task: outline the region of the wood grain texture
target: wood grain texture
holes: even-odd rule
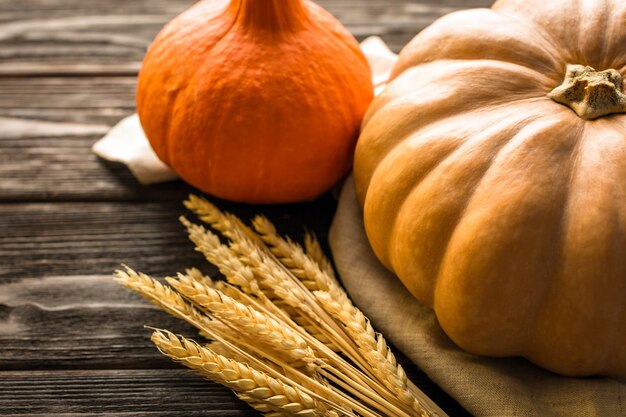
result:
[[[136,75],[146,49],[162,25],[195,2],[192,0],[0,0],[0,232],[0,415],[63,416],[248,416],[257,415],[220,386],[205,381],[159,355],[150,343],[144,324],[161,326],[192,336],[194,331],[113,282],[109,274],[122,262],[160,277],[194,265],[213,275],[216,270],[207,264],[188,241],[176,217],[187,212],[179,203],[193,189],[179,181],[142,187],[122,165],[103,161],[91,154],[90,146],[119,120],[135,111]],[[338,17],[359,40],[371,35],[381,36],[396,52],[418,32],[441,15],[464,8],[489,6],[493,0],[318,0],[321,5]],[[284,232],[298,238],[305,227],[318,233],[324,242],[336,203],[330,193],[312,203],[267,207],[240,205],[215,200],[220,206],[246,219],[263,212]],[[469,415],[402,356],[398,355],[411,378],[452,416]]]
[[[64,0],[61,7],[55,7],[55,3],[41,0],[23,0],[2,9],[0,16],[0,40],[4,44],[0,66],[0,74],[22,74],[11,65],[15,63],[30,63],[29,71],[42,74],[49,70],[57,73],[65,63],[75,68],[62,67],[69,73],[76,73],[80,65],[89,64],[110,72],[114,65],[133,70],[127,65],[139,62],[151,40],[164,23],[195,2],[187,0],[150,2],[146,0],[136,1],[113,0],[105,2],[96,0]],[[485,7],[491,4],[491,0],[442,1],[434,0],[409,1],[403,0],[371,1],[365,0],[317,0],[320,4],[332,13],[360,40],[367,36],[380,35],[396,52],[422,29],[440,16],[466,7]]]
[[[21,416],[94,417],[132,416],[137,417],[203,416],[212,417],[243,417],[260,415],[236,398],[228,389],[199,377],[189,369],[169,369],[91,370],[21,371],[5,371],[0,373],[0,409],[3,417]],[[447,410],[451,417],[466,417],[470,415],[455,403],[448,403]],[[431,390],[426,393],[441,404],[441,394]]]
[[[3,417],[20,416],[91,417],[133,416],[140,417],[198,416],[239,417],[260,415],[239,400],[226,388],[203,379],[192,372],[184,369],[169,369],[167,370],[88,370],[66,371],[12,371],[0,373],[0,408]]]
[[[103,125],[109,127],[125,116],[134,112],[136,80],[136,76],[117,77],[95,76],[85,77],[63,76],[48,76],[39,78],[25,77],[0,77],[0,117],[18,119],[67,123],[78,123],[90,126],[99,126]],[[3,138],[11,138],[11,130],[7,129],[3,134]]]
[[[42,278],[26,278],[0,284],[0,370],[57,369],[72,369],[177,368],[178,366],[161,355],[153,346],[149,339],[151,332],[145,325],[167,329],[201,341],[194,329],[164,312],[114,281],[111,275],[95,275],[91,276],[54,276]]]
[[[149,273],[173,274],[187,267],[207,265],[201,255],[195,251],[178,219],[182,214],[194,221],[194,216],[182,206],[182,200],[171,202],[161,202],[25,203],[13,203],[0,205],[0,271],[0,280],[21,277],[36,277],[62,275],[104,274],[112,271],[122,263],[139,268]],[[325,241],[336,203],[331,195],[327,194],[321,198],[309,203],[268,206],[241,205],[213,199],[220,208],[236,214],[246,221],[258,214],[263,214],[278,225],[280,231],[299,240],[306,229],[317,233],[321,241]]]
[[[146,268],[147,272],[174,273],[182,268],[202,263],[202,257],[194,251],[177,219],[185,210],[177,203],[157,204],[143,203],[142,204],[110,203],[8,204],[0,206],[0,221],[9,221],[1,226],[4,232],[0,239],[0,277],[6,278],[109,273],[121,263]]]

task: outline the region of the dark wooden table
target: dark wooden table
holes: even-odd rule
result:
[[[168,275],[195,265],[210,274],[215,274],[187,240],[176,218],[185,211],[180,202],[193,189],[179,181],[155,186],[140,186],[124,166],[100,160],[92,154],[89,147],[120,119],[134,112],[135,77],[148,44],[163,24],[192,4],[193,0],[0,0],[0,416],[18,415],[249,416],[256,415],[227,390],[198,377],[161,356],[151,345],[144,323],[190,334],[190,330],[113,282],[110,273],[122,262],[156,276]],[[491,0],[370,0],[318,0],[335,15],[361,40],[369,35],[379,35],[396,51],[438,16],[461,8],[490,5]],[[283,206],[248,206],[217,201],[220,206],[245,218],[264,212],[283,232],[298,238],[306,226],[325,240],[336,203],[330,193],[311,203]],[[468,415],[412,365],[405,362],[411,377],[452,416]]]

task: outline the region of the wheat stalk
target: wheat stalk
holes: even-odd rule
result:
[[[307,233],[305,237],[307,252],[305,253],[301,246],[289,239],[284,239],[278,235],[274,226],[268,219],[262,216],[257,216],[253,221],[253,227],[279,261],[286,267],[311,291],[324,289],[328,290],[331,286],[334,288],[339,286],[330,263],[321,250],[321,246],[314,236]],[[292,313],[299,324],[334,351],[339,351],[338,347],[320,331],[299,316]]]

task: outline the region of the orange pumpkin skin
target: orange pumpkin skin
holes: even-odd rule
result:
[[[450,13],[422,32],[403,49],[386,90],[374,100],[365,117],[355,156],[354,174],[368,238],[377,257],[400,278],[414,296],[433,309],[443,330],[461,347],[476,354],[492,356],[524,356],[541,367],[566,375],[626,375],[626,117],[623,113],[623,96],[620,112],[587,121],[571,109],[547,96],[566,79],[567,64],[587,65],[599,70],[616,69],[622,76],[626,69],[626,1],[572,2],[567,0],[500,0],[491,8]],[[587,92],[587,80],[567,94]]]
[[[205,0],[175,18],[159,33],[146,55],[139,76],[137,92],[137,110],[146,135],[159,158],[190,184],[214,196],[236,201],[254,203],[280,203],[307,200],[322,194],[349,171],[361,120],[373,96],[370,70],[356,40],[333,16],[311,2],[298,0],[234,0],[230,2]]]

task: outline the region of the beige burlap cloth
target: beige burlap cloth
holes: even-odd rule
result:
[[[531,417],[626,417],[626,379],[594,378],[566,378],[540,369],[521,358],[496,359],[479,357],[463,352],[448,339],[437,324],[433,313],[412,297],[396,277],[378,262],[369,246],[362,223],[362,213],[357,201],[352,177],[344,185],[330,233],[330,244],[333,257],[343,282],[353,300],[371,320],[375,328],[424,371],[428,376],[474,416],[506,417],[510,416]]]

